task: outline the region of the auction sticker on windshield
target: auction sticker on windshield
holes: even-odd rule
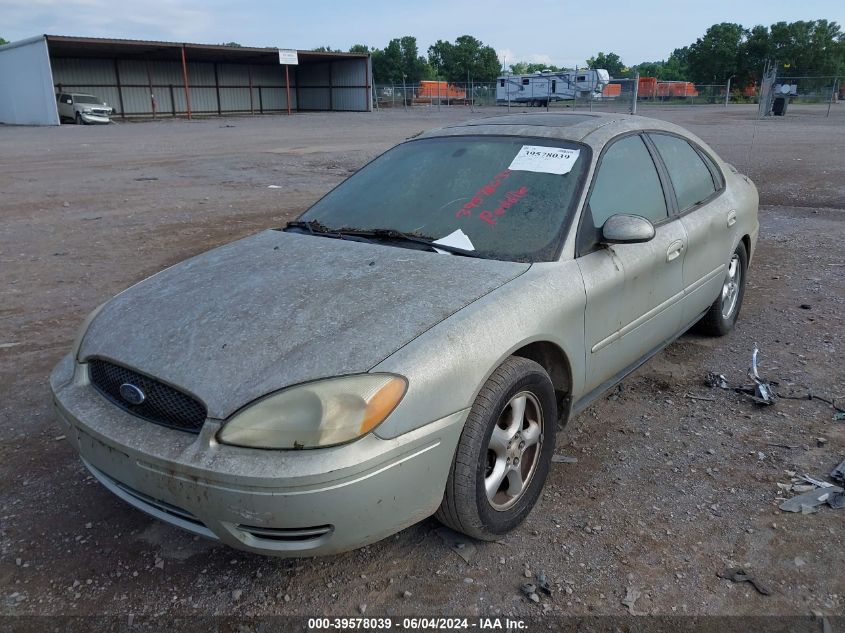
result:
[[[524,145],[510,164],[509,169],[515,171],[527,171],[563,175],[569,173],[580,155],[580,150],[540,146]]]

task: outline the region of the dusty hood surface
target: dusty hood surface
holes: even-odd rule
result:
[[[187,260],[144,281],[112,299],[92,321],[78,354],[82,360],[95,356],[119,362],[191,392],[206,404],[210,417],[223,419],[248,402],[288,385],[324,377],[365,372],[430,327],[527,270],[528,264],[483,260],[394,247],[272,231],[266,231]]]

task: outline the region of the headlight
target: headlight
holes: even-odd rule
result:
[[[295,449],[321,447],[345,443],[368,433],[388,417],[405,394],[407,382],[403,377],[387,374],[363,374],[313,382],[286,389],[266,397],[235,414],[218,433],[218,440],[222,443],[255,448],[280,449]]]
[[[83,113],[89,114],[93,111],[92,110],[91,108],[83,108]]]

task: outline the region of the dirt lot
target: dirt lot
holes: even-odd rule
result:
[[[579,458],[578,464],[555,464],[540,505],[521,528],[500,543],[469,545],[470,564],[441,541],[432,518],[369,548],[327,559],[278,560],[240,553],[168,527],[125,505],[90,478],[52,420],[47,384],[49,370],[68,349],[83,316],[112,294],[174,262],[289,219],[381,150],[422,130],[474,116],[465,107],[452,110],[167,121],[94,127],[0,128],[0,504],[0,614],[264,615],[497,614],[624,615],[626,590],[638,590],[637,614],[845,616],[845,511],[825,507],[812,516],[779,512],[777,482],[789,482],[788,470],[824,478],[845,456],[845,423],[832,421],[832,408],[819,401],[781,400],[772,408],[759,408],[741,394],[705,387],[702,379],[709,370],[724,374],[732,384],[743,384],[755,341],[761,346],[762,373],[781,383],[781,392],[826,394],[845,402],[845,105],[839,103],[828,120],[822,108],[792,108],[785,119],[754,122],[752,107],[651,109],[641,112],[684,124],[755,180],[761,192],[761,237],[738,327],[719,341],[687,334],[558,433],[558,452]],[[526,570],[545,573],[554,591],[535,605],[520,593]],[[731,566],[744,566],[772,590],[768,597],[716,575]]]

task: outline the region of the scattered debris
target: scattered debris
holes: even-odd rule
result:
[[[243,592],[242,590],[238,589],[232,591],[231,596],[233,601],[239,601],[242,596]]]
[[[836,486],[828,485],[828,486],[814,489],[782,502],[779,506],[781,510],[789,512],[799,512],[803,514],[811,514],[816,512],[819,506],[829,502],[833,496],[844,491],[843,489]],[[835,499],[833,503],[838,503]]]
[[[577,463],[579,458],[562,455],[554,454],[551,460],[554,463]]]
[[[139,177],[134,179],[137,181],[155,181],[159,180],[158,177]]]
[[[811,310],[812,308],[813,307],[809,304],[800,304],[800,308],[804,310]]]
[[[771,595],[770,589],[764,584],[753,576],[747,573],[744,569],[738,568],[727,568],[724,572],[716,574],[718,577],[729,580],[733,582],[749,582],[761,595]]]
[[[21,344],[20,342],[10,342],[8,343],[0,343],[0,349],[6,349],[14,347]]]
[[[521,592],[532,601],[536,603],[540,603],[540,598],[536,591],[536,586],[530,583],[526,583],[521,586]]]
[[[834,468],[834,470],[830,474],[830,478],[845,483],[845,461],[844,461]]]
[[[551,589],[547,579],[545,573],[541,571],[536,577],[537,586],[538,590],[548,596],[551,596]]]
[[[840,509],[845,507],[845,492],[842,492],[831,495],[827,500],[828,505],[832,508],[836,509]]]
[[[635,606],[636,602],[642,594],[635,587],[629,586],[626,590],[626,597],[620,602],[629,609],[628,610],[631,615],[644,615],[643,613],[636,611]]]
[[[760,378],[758,371],[758,364],[757,359],[759,352],[757,344],[755,342],[752,358],[752,365],[747,375],[755,382],[754,397],[755,402],[762,405],[770,405],[774,404],[776,394],[770,384],[766,381]]]
[[[267,189],[268,188],[273,189],[281,189],[282,187],[278,185],[268,185]]]
[[[444,543],[464,560],[468,564],[472,564],[475,559],[477,554],[477,550],[475,545],[469,538],[446,527],[438,527],[435,531]]]
[[[767,445],[772,447],[776,447],[793,450],[792,449],[800,448],[800,445],[793,445],[778,443],[768,443]]]
[[[845,411],[838,411],[834,413],[833,418],[834,421],[845,421]]]
[[[710,372],[705,376],[705,385],[711,388],[715,388],[728,389],[729,387],[728,381],[724,375]]]
[[[697,396],[686,392],[685,397],[687,398],[700,401],[716,402],[716,398],[708,397]]]
[[[818,480],[806,474],[802,475],[798,478],[816,487],[823,488],[833,487],[833,484],[824,481]]]

